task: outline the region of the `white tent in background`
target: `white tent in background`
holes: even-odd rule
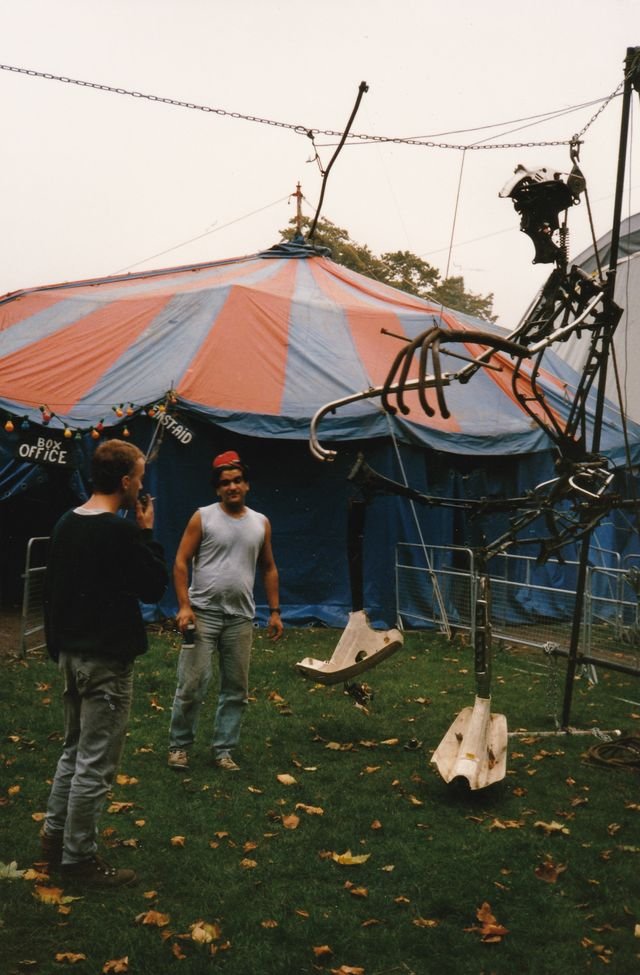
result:
[[[606,395],[614,403],[618,403],[618,384],[619,380],[622,408],[627,417],[635,421],[640,421],[640,376],[638,366],[640,359],[640,212],[621,222],[619,251],[615,289],[615,301],[624,310],[614,337],[616,373],[613,356],[608,368]],[[578,371],[583,368],[588,348],[588,336],[585,332],[581,337],[571,336],[569,340],[554,347],[559,356]],[[592,245],[570,262],[589,274],[597,273],[598,267],[595,251]],[[611,231],[595,242],[601,269],[606,274],[610,257]]]

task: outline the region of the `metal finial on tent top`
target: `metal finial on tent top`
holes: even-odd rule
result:
[[[303,196],[299,180],[296,187],[296,191],[293,195],[296,199],[296,236],[302,236],[302,202]]]
[[[315,244],[309,240],[305,240],[302,231],[302,204],[303,196],[299,180],[295,192],[291,196],[296,198],[296,232],[291,241],[281,241],[267,250],[260,252],[258,256],[262,258],[306,258],[316,256],[331,256],[331,251],[328,247]]]
[[[291,241],[282,241],[268,249],[259,253],[257,257],[264,258],[305,258],[323,256],[331,256],[331,252],[329,248],[310,243],[303,238],[301,234],[297,233]]]

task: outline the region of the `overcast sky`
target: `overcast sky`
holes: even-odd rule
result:
[[[330,0],[38,0],[0,1],[0,63],[303,127],[343,131],[362,80],[369,85],[353,127],[354,133],[454,144],[564,142],[583,129],[622,80],[626,47],[640,45],[640,0],[539,0],[531,5],[496,0]],[[273,245],[296,210],[291,195],[300,181],[310,217],[319,199],[321,177],[310,138],[289,128],[178,107],[0,70],[1,186],[0,293],[43,284],[250,254]],[[512,203],[497,196],[518,164],[567,172],[571,165],[567,145],[529,145],[505,149],[448,149],[360,140],[344,147],[329,175],[322,213],[376,253],[408,248],[447,274],[463,275],[467,289],[495,296],[494,307],[504,327],[514,327],[551,268],[532,264],[533,243],[521,232]],[[597,236],[611,229],[621,98],[613,99],[584,133],[580,159],[587,181]],[[640,210],[638,127],[635,123],[625,197],[624,215]],[[572,257],[591,243],[585,204],[571,211]],[[319,134],[314,141],[321,163],[327,167],[337,140]],[[587,104],[584,108],[534,125],[531,118]]]

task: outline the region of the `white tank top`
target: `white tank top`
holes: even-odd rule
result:
[[[254,619],[255,603],[253,593],[257,560],[264,542],[267,518],[246,506],[242,518],[235,518],[227,514],[219,502],[199,509],[202,525],[202,539],[198,550],[193,560],[191,585],[189,591],[191,604],[196,608],[203,609],[214,608],[226,613]]]

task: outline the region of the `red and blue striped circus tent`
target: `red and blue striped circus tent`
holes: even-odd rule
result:
[[[388,416],[374,396],[327,415],[319,426],[319,440],[339,451],[336,464],[321,464],[312,457],[308,445],[311,418],[325,404],[383,384],[403,339],[412,339],[437,323],[450,330],[499,329],[350,271],[306,245],[294,241],[248,257],[27,289],[0,298],[0,497],[9,502],[40,492],[41,500],[81,491],[78,485],[86,482],[86,459],[99,436],[129,436],[150,454],[148,479],[157,498],[159,530],[171,557],[190,511],[212,498],[207,476],[212,452],[233,447],[242,451],[253,469],[251,502],[272,518],[287,604],[293,618],[334,622],[350,609],[343,540],[347,469],[359,451],[385,475],[446,496],[472,491],[517,493],[542,465],[550,445],[545,434],[519,407],[511,391],[511,359],[498,352],[501,370],[480,370],[467,385],[453,383],[445,390],[450,417],[426,417],[415,394],[408,394],[409,416]],[[544,384],[547,401],[560,419],[567,414],[578,377],[571,367],[551,353],[545,359]],[[375,550],[390,565],[396,540],[411,530],[400,500],[390,499],[382,505],[396,514],[377,520]],[[602,450],[618,461],[624,456],[621,420],[612,406],[605,411]],[[373,579],[368,587],[374,617],[389,617],[390,594]],[[54,464],[65,446],[78,458],[71,475]],[[473,358],[481,349],[471,343],[456,343],[456,351]],[[438,518],[437,538],[452,532],[449,519]],[[455,358],[443,366],[453,372],[461,366]]]
[[[487,325],[354,273],[305,247],[283,245],[257,255],[212,263],[31,289],[7,295],[0,302],[0,407],[8,416],[40,423],[43,405],[53,416],[49,431],[68,425],[72,430],[118,424],[114,407],[132,404],[137,411],[165,401],[168,393],[178,409],[198,414],[233,434],[305,440],[311,417],[323,404],[383,383],[403,337],[410,340],[435,324],[462,331]],[[426,418],[415,398],[408,420],[394,420],[397,439],[457,453],[526,453],[546,448],[545,434],[520,410],[511,393],[509,357],[502,356],[503,372],[483,371],[466,387],[451,385],[446,395],[451,417]],[[346,441],[390,434],[389,421],[374,399],[340,411],[323,421],[321,435]],[[551,354],[546,376],[546,397],[562,417],[575,387],[576,374]],[[605,424],[605,449],[618,447],[619,423],[612,413]],[[478,347],[462,345],[458,350],[472,357]],[[461,364],[450,358],[446,366],[453,371]]]

